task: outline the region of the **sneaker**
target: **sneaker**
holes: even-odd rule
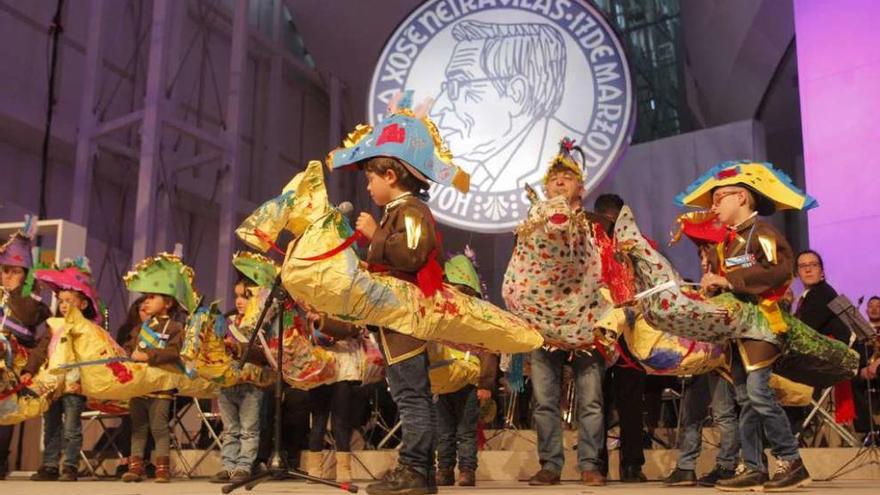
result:
[[[238,482],[243,481],[251,477],[251,473],[245,469],[237,469],[233,471],[230,477],[230,482]]]
[[[209,482],[221,484],[230,482],[230,473],[225,468],[219,471],[209,479]]]
[[[59,477],[59,468],[52,466],[41,466],[34,474],[30,476],[30,481],[57,481]]]
[[[733,477],[724,480],[720,480],[714,485],[716,489],[723,491],[761,491],[764,485],[768,480],[768,475],[760,471],[750,469],[746,469],[744,472]]]
[[[398,465],[395,469],[388,473],[382,480],[367,486],[366,491],[368,495],[427,495],[429,492],[428,483],[425,475],[406,465]]]
[[[635,465],[626,465],[621,468],[620,473],[620,481],[626,483],[641,483],[647,481],[646,477],[642,471],[641,466]]]
[[[695,472],[694,470],[687,470],[676,467],[662,482],[666,486],[695,486],[697,483]]]
[[[732,478],[737,474],[735,470],[717,465],[710,472],[697,479],[696,483],[701,486],[708,487],[714,486],[718,481]]]
[[[436,477],[436,484],[439,486],[453,486],[455,483],[455,475],[454,468],[444,468],[442,467],[437,470]]]
[[[810,484],[811,478],[801,458],[788,461],[778,460],[772,478],[762,485],[765,492],[787,491]]]
[[[77,468],[69,466],[65,466],[62,470],[60,476],[58,477],[58,481],[66,482],[70,482],[77,481],[78,475]]]
[[[556,485],[560,483],[560,473],[548,470],[542,468],[528,480],[529,486],[539,486]]]
[[[590,470],[581,472],[581,481],[583,485],[590,486],[604,486],[606,483],[606,477],[602,475],[602,473],[597,470]]]

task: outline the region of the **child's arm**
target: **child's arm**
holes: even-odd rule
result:
[[[493,353],[484,352],[480,354],[481,366],[480,375],[478,383],[478,398],[481,400],[486,400],[490,398],[495,386],[497,378],[498,360],[498,355]]]
[[[412,273],[418,272],[427,262],[429,257],[436,246],[436,234],[433,221],[429,218],[417,207],[405,205],[381,227],[377,227],[372,237],[366,259],[368,263],[384,265],[396,270]]]

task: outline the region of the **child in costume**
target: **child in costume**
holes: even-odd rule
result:
[[[680,204],[710,209],[727,229],[725,238],[706,253],[709,272],[702,275],[701,288],[710,293],[729,292],[742,300],[757,304],[769,324],[765,326],[756,325],[735,338],[732,369],[737,403],[742,407],[739,421],[742,452],[746,468],[742,474],[716,482],[716,488],[726,491],[786,491],[810,483],[810,476],[799,454],[797,441],[792,433],[787,416],[769,386],[773,363],[780,355],[787,327],[777,303],[791,283],[794,255],[786,239],[771,225],[759,219],[758,215],[768,216],[778,209],[807,209],[815,206],[815,200],[792,186],[789,178],[766,163],[740,161],[721,163],[702,176],[675,199]],[[764,432],[778,463],[770,478],[764,463],[762,436]]]
[[[76,481],[82,440],[81,414],[85,408],[86,398],[80,394],[79,370],[71,370],[66,373],[62,393],[59,399],[53,402],[43,417],[43,435],[44,447],[42,465],[30,479],[34,481]],[[36,270],[35,278],[52,288],[58,300],[59,315],[68,323],[84,317],[99,324],[101,319],[97,293],[90,283],[88,262],[87,258],[79,258],[55,270]],[[53,330],[48,330],[29,356],[22,377],[25,381],[35,375],[48,359]],[[62,456],[63,447],[63,466],[60,471],[58,466]]]
[[[0,246],[0,280],[2,280],[2,294],[0,294],[0,332],[10,340],[14,340],[25,349],[33,348],[37,341],[37,327],[50,316],[50,310],[32,290],[33,284],[33,275],[32,239],[36,232],[36,218],[28,216],[23,229],[11,235],[8,241]],[[0,425],[0,480],[5,479],[8,469],[8,456],[14,428],[14,425]]]
[[[368,182],[367,189],[375,204],[385,209],[378,224],[369,213],[361,213],[356,222],[357,230],[370,242],[366,260],[374,271],[386,271],[393,276],[416,283],[426,296],[431,296],[442,287],[442,271],[438,259],[441,248],[431,211],[423,199],[429,180],[454,186],[464,193],[468,188],[468,176],[451,163],[451,154],[445,147],[433,123],[426,117],[430,104],[423,104],[414,111],[410,110],[411,92],[407,92],[403,101],[398,94],[389,105],[389,115],[373,129],[360,127],[346,139],[345,147],[334,150],[326,157],[330,169],[355,166],[365,171]],[[390,328],[379,328],[380,338],[387,365],[387,380],[401,417],[402,437],[398,466],[382,480],[366,487],[369,495],[417,495],[436,492],[434,467],[435,435],[435,415],[430,388],[425,341],[396,332]]]
[[[174,318],[179,311],[191,312],[196,308],[198,298],[193,286],[194,275],[191,268],[183,264],[179,257],[168,253],[161,253],[138,263],[124,278],[128,290],[142,293],[145,297],[142,307],[148,318],[123,347],[129,352],[132,360],[147,363],[151,366],[164,366],[176,372],[183,368],[179,358],[183,334],[183,326]],[[137,482],[145,479],[144,455],[148,434],[152,434],[155,446],[156,483],[170,483],[170,442],[169,419],[173,389],[131,399],[129,406],[132,426],[131,454],[128,471],[121,478],[126,482]]]
[[[480,355],[480,374],[477,386],[467,384],[457,391],[437,395],[436,405],[438,416],[438,442],[437,451],[438,461],[437,486],[451,486],[455,484],[455,469],[457,459],[459,471],[458,486],[475,486],[476,482],[475,474],[477,467],[477,427],[480,404],[491,399],[495,383],[498,364],[497,355],[483,351]],[[484,289],[473,260],[474,254],[468,246],[463,254],[452,257],[444,264],[444,271],[447,281],[461,291],[474,297],[483,297]]]
[[[218,400],[223,427],[221,453],[223,469],[214,476],[211,481],[221,483],[240,481],[249,477],[259,449],[261,409],[267,389],[254,381],[263,375],[259,367],[266,366],[268,362],[261,347],[256,347],[249,352],[245,367],[250,369],[248,373],[242,373],[242,382],[232,386],[221,388]],[[237,360],[246,350],[252,328],[243,328],[241,322],[250,299],[254,296],[253,291],[258,287],[271,287],[279,268],[269,259],[256,253],[240,252],[234,255],[233,264],[242,275],[234,286],[235,300],[235,312],[227,318],[227,348]]]

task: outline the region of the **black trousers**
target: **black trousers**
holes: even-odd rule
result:
[[[10,452],[11,443],[15,425],[0,425],[0,477],[9,470],[8,460]]]
[[[309,449],[314,452],[323,451],[328,419],[332,422],[332,432],[337,452],[350,452],[350,445],[352,429],[352,423],[351,419],[353,408],[351,400],[354,395],[354,390],[360,382],[354,381],[342,381],[318,387],[309,391],[309,396],[312,408],[312,426],[309,441]]]
[[[612,407],[616,408],[618,414],[620,435],[621,468],[625,466],[642,466],[645,462],[643,447],[643,428],[644,406],[643,396],[646,376],[644,371],[627,367],[613,366],[606,371],[603,388],[606,422],[606,427],[610,425],[610,419]],[[600,457],[605,467],[602,471],[607,471],[608,459],[607,442],[605,442],[600,452]]]

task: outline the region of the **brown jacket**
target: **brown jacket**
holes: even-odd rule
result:
[[[725,276],[732,286],[731,291],[739,297],[753,303],[757,303],[765,293],[785,287],[792,279],[794,254],[791,247],[783,236],[771,225],[753,217],[736,228],[736,234],[733,240],[725,239],[717,249],[708,249],[708,260],[711,271]],[[748,369],[756,369],[771,364],[780,351],[773,343],[751,339],[742,339],[739,344]],[[725,266],[725,260],[730,260],[743,255],[750,255],[748,266]]]
[[[428,261],[430,256],[437,256],[440,263],[439,254],[442,250],[437,240],[435,223],[428,205],[409,193],[392,201],[385,206],[385,212],[372,238],[366,260],[372,266],[378,265],[389,270],[392,275],[411,282],[415,282],[417,273]],[[393,364],[417,355],[425,350],[425,341],[398,333],[390,329],[380,328],[380,340],[388,364]]]
[[[36,334],[37,330],[37,326],[44,322],[51,314],[50,310],[46,304],[31,297],[26,297],[22,296],[22,286],[10,292],[7,302],[7,308],[11,317],[18,323],[25,327],[30,331],[31,335],[20,335],[19,332],[9,329],[2,330],[9,330],[18,340],[24,347],[33,347],[37,342]]]
[[[123,346],[126,351],[130,354],[136,350],[140,350],[147,354],[148,358],[147,363],[151,366],[157,366],[170,365],[175,366],[180,362],[179,357],[184,335],[183,326],[179,323],[166,316],[152,317],[149,321],[149,325],[153,330],[161,335],[167,336],[165,347],[161,349],[157,348],[150,348],[140,345],[140,337],[141,328],[139,327],[133,330],[129,339]],[[180,371],[176,367],[172,371]]]

